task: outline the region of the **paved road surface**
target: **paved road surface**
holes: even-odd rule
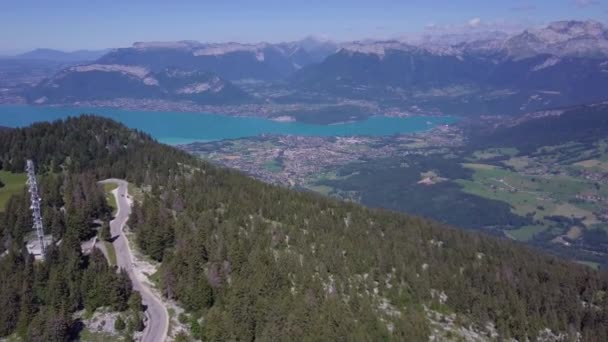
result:
[[[117,184],[118,188],[113,192],[116,199],[118,208],[115,218],[110,223],[112,236],[116,237],[113,243],[116,253],[118,267],[125,269],[128,273],[133,284],[133,289],[140,292],[143,303],[147,308],[145,313],[148,318],[143,334],[143,342],[164,342],[167,337],[169,320],[167,310],[157,296],[151,292],[147,285],[142,283],[137,277],[133,271],[133,257],[126,238],[123,231],[124,226],[130,214],[131,210],[130,204],[127,200],[128,192],[128,183],[122,180],[114,179],[110,179],[102,182]]]

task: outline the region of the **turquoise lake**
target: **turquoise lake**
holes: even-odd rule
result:
[[[51,121],[85,113],[91,113],[116,120],[131,128],[138,129],[148,133],[161,142],[169,144],[184,144],[197,141],[209,141],[257,136],[261,134],[271,134],[313,136],[383,136],[404,133],[410,133],[428,130],[438,125],[454,123],[457,119],[453,117],[437,117],[417,116],[404,118],[382,117],[372,117],[367,120],[340,124],[326,125],[317,125],[294,122],[280,122],[267,119],[247,117],[236,117],[223,115],[200,113],[137,111],[103,108],[84,108],[44,107],[21,105],[0,106],[0,126],[15,127],[24,127],[34,122],[45,121]]]

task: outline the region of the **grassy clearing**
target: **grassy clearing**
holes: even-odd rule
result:
[[[529,213],[536,212],[536,215],[542,217],[544,213],[548,213],[547,208],[551,208],[551,202],[547,200],[541,200],[537,195],[523,192],[519,192],[510,191],[510,188],[498,181],[493,179],[476,179],[473,181],[459,180],[455,181],[462,186],[464,192],[486,198],[505,202],[511,205],[513,213],[523,216]]]
[[[330,193],[334,190],[332,187],[324,185],[306,185],[305,187],[310,190],[315,192],[320,193],[326,196],[330,195]]]
[[[487,164],[475,163],[466,163],[461,165],[463,165],[463,167],[472,169],[489,170],[493,170],[497,168],[496,166]]]
[[[473,152],[473,157],[478,160],[482,160],[491,159],[498,157],[505,156],[516,156],[519,151],[515,148],[494,148],[490,149]]]
[[[512,167],[517,170],[522,170],[529,166],[531,163],[530,159],[527,157],[515,157],[503,162],[504,165]]]
[[[564,203],[557,206],[552,214],[554,215],[584,219],[583,222],[585,225],[590,226],[599,223],[599,221],[593,213],[568,203]]]
[[[568,176],[534,176],[524,175],[496,167],[496,168],[479,167],[479,164],[462,164],[475,171],[472,181],[462,180],[456,181],[464,187],[463,191],[486,198],[507,202],[513,207],[514,213],[525,215],[529,213],[535,213],[535,218],[540,219],[546,215],[559,215],[569,217],[586,217],[586,224],[592,224],[596,222],[595,216],[589,211],[571,204],[567,202],[583,191],[590,188],[590,184]]]
[[[118,185],[117,185],[113,183],[103,183],[104,191],[109,192],[113,191],[113,190],[118,188]]]
[[[596,270],[599,270],[600,264],[596,262],[588,261],[578,260],[577,262],[584,265],[588,266]]]
[[[580,166],[585,168],[594,169],[601,171],[608,171],[608,162],[596,159],[589,159],[591,160],[587,160],[579,162],[574,164],[576,166]]]
[[[117,259],[115,250],[113,244],[107,241],[103,241],[103,243],[107,252],[109,260],[110,265],[113,266],[117,264]]]
[[[573,165],[580,166],[587,168],[592,168],[597,166],[601,164],[601,161],[600,161],[596,159],[592,159],[590,160],[586,160],[579,162],[578,162]]]
[[[113,213],[116,213],[118,207],[115,196],[111,192],[116,189],[118,187],[116,184],[108,183],[104,183],[103,186],[104,190],[106,194],[106,200],[109,206],[113,209]]]
[[[12,173],[5,171],[0,171],[0,180],[5,184],[0,190],[0,212],[3,212],[5,208],[5,204],[12,195],[20,193],[23,189],[26,183],[27,178],[25,173]]]
[[[515,230],[510,230],[506,232],[510,237],[519,241],[526,242],[532,240],[535,234],[545,231],[548,228],[544,226],[525,226]]]

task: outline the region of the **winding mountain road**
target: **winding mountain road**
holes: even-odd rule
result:
[[[145,314],[148,319],[143,332],[142,342],[164,342],[167,338],[169,322],[169,316],[165,307],[161,301],[150,289],[147,284],[143,283],[137,276],[133,268],[133,256],[126,237],[124,233],[124,227],[131,213],[131,205],[128,199],[128,182],[118,179],[109,179],[101,182],[115,184],[119,187],[112,191],[117,203],[117,211],[115,217],[110,223],[111,233],[114,238],[113,243],[116,253],[117,266],[127,271],[133,285],[133,289],[140,292],[143,304],[146,308]]]

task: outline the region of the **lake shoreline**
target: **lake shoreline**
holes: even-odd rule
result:
[[[102,109],[147,112],[173,112],[199,114],[213,114],[240,117],[250,117],[263,118],[281,121],[289,119],[298,122],[310,122],[305,120],[298,120],[297,112],[312,112],[326,108],[345,106],[356,106],[348,102],[338,104],[334,103],[319,103],[314,105],[297,103],[293,104],[263,104],[257,103],[233,105],[203,105],[187,101],[170,101],[154,99],[140,99],[120,98],[111,100],[82,101],[69,104],[31,104],[23,102],[7,103],[0,103],[0,107],[5,106],[28,106],[44,108],[57,108],[72,109],[79,108],[90,110]],[[419,111],[415,112],[394,108],[384,109],[371,105],[361,106],[366,109],[370,116],[403,117],[421,116],[438,117],[451,117],[443,113],[431,111]],[[351,121],[338,120],[328,123],[315,123],[320,125],[331,124],[339,124]],[[361,116],[361,120],[356,118],[352,121],[361,121],[366,118]],[[85,112],[81,113],[90,114]]]
[[[109,108],[57,107],[20,105],[16,106],[0,105],[0,126],[17,127],[27,126],[34,122],[54,120],[77,116],[83,113],[91,113],[120,122],[128,127],[141,130],[151,135],[160,142],[179,145],[200,141],[215,141],[251,137],[267,134],[303,136],[382,136],[423,132],[445,124],[452,124],[459,120],[455,117],[417,116],[401,117],[371,116],[363,120],[338,124],[323,125],[285,120],[279,121],[268,118],[245,116],[235,116],[212,113],[199,113],[205,115],[193,115],[189,112],[134,111]]]

